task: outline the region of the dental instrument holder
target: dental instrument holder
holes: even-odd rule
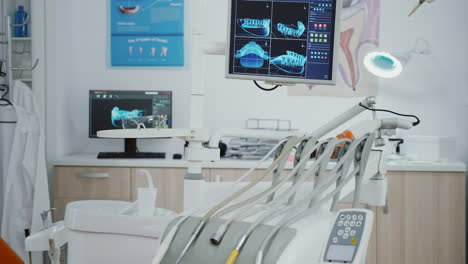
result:
[[[137,188],[138,210],[138,216],[154,216],[156,211],[155,206],[157,199],[158,188]]]
[[[243,233],[248,228],[249,223],[236,221],[232,223],[222,243],[218,246],[214,246],[207,242],[211,236],[219,227],[223,221],[219,219],[212,219],[205,227],[193,245],[193,249],[188,252],[186,257],[179,263],[183,264],[216,263],[224,263],[226,257],[239,240]],[[196,217],[191,217],[184,221],[170,247],[160,264],[175,264],[178,256],[192,232],[200,222],[200,218]],[[260,242],[264,240],[267,235],[274,227],[266,225],[260,225],[248,239],[238,260],[236,263],[243,264],[254,263]],[[296,229],[285,227],[277,234],[277,238],[272,242],[269,249],[265,254],[266,263],[274,263],[278,260],[282,253],[297,234]],[[163,241],[167,234],[168,230],[170,230],[172,225],[178,222],[179,218],[173,221],[166,230],[166,234],[163,235]]]
[[[46,211],[41,212],[41,217],[43,228],[44,229],[46,229],[52,225],[52,212],[57,210],[55,209],[57,208],[52,208]],[[50,215],[50,222],[49,219],[49,213]]]
[[[145,176],[147,181],[147,188],[137,188],[138,215],[141,216],[154,216],[156,212],[155,205],[157,201],[157,195],[159,189],[155,188],[152,176],[149,171],[144,169],[139,170],[141,176]]]

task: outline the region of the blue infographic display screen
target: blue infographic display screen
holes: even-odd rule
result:
[[[111,66],[184,66],[184,0],[110,0],[111,32]]]
[[[229,63],[228,70],[230,74],[263,76],[268,77],[293,78],[313,80],[332,80],[335,37],[336,0],[232,0],[231,26]]]

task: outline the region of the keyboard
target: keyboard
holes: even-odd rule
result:
[[[162,153],[142,152],[131,153],[123,152],[102,152],[98,154],[97,158],[100,159],[165,159],[166,157],[166,153]]]

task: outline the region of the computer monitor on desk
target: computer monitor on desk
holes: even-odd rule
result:
[[[160,120],[164,120],[163,124],[160,121],[154,126],[162,128],[172,128],[172,92],[168,91],[120,91],[98,90],[91,90],[89,93],[89,138],[97,138],[97,132],[103,130],[124,129],[124,119],[140,118],[146,116],[154,116]],[[137,141],[134,139],[125,139],[125,152],[115,152],[99,153],[98,158],[165,158],[165,153],[157,153],[139,152],[137,146]]]

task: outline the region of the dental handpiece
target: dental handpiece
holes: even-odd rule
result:
[[[218,211],[233,201],[241,195],[252,188],[269,175],[270,175],[284,157],[289,154],[296,145],[306,138],[302,137],[301,138],[295,137],[291,137],[287,142],[287,146],[283,150],[279,157],[273,162],[263,175],[262,177],[244,187],[217,205],[208,212],[202,219],[199,224],[197,228],[192,235],[189,241],[185,246],[183,250],[177,259],[176,264],[180,263],[184,257],[203,229],[203,228],[210,218]]]

